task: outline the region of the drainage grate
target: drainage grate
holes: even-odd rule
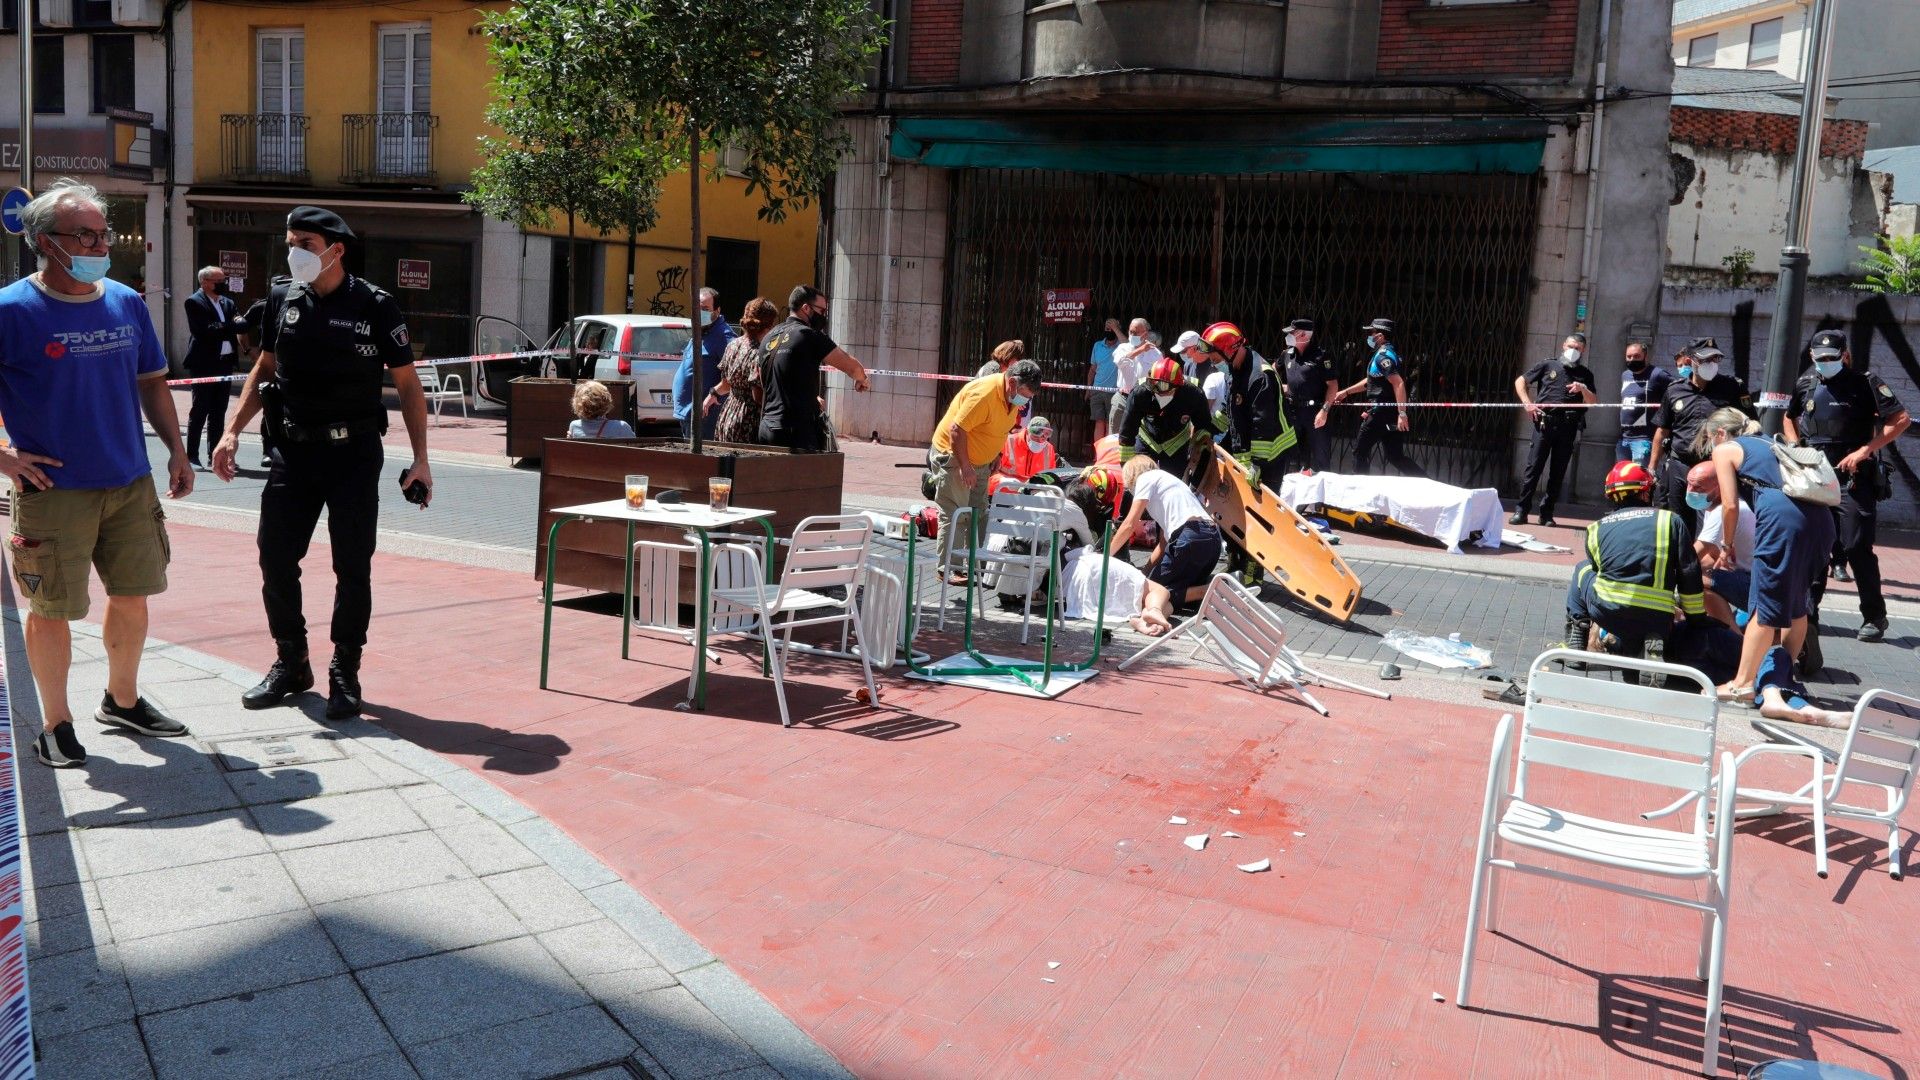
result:
[[[336,735],[329,732],[306,732],[228,740],[215,743],[213,749],[222,768],[230,773],[305,764],[344,758]]]

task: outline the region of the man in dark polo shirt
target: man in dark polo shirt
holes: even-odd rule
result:
[[[789,318],[769,332],[759,347],[765,397],[759,433],[760,443],[784,447],[794,453],[818,453],[826,446],[819,396],[819,373],[822,365],[838,369],[853,379],[857,393],[869,390],[867,374],[861,363],[836,345],[827,334],[829,298],[810,285],[798,285],[789,293]]]

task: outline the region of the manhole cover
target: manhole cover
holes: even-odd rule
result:
[[[341,759],[343,755],[335,735],[325,732],[262,736],[224,741],[215,744],[214,748],[223,769],[230,772],[249,771]]]

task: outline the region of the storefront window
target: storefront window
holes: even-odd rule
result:
[[[108,225],[117,236],[110,250],[111,261],[110,278],[144,294],[147,281],[146,197],[106,195]]]

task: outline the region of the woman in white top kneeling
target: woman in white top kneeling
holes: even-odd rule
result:
[[[1135,629],[1149,636],[1158,636],[1170,630],[1173,605],[1179,601],[1197,601],[1204,593],[1224,548],[1221,534],[1192,490],[1178,476],[1159,470],[1152,459],[1142,455],[1130,459],[1122,470],[1123,483],[1134,499],[1126,515],[1115,531],[1107,554],[1119,557],[1144,515],[1151,515],[1162,538],[1149,557],[1142,614],[1130,620]]]

